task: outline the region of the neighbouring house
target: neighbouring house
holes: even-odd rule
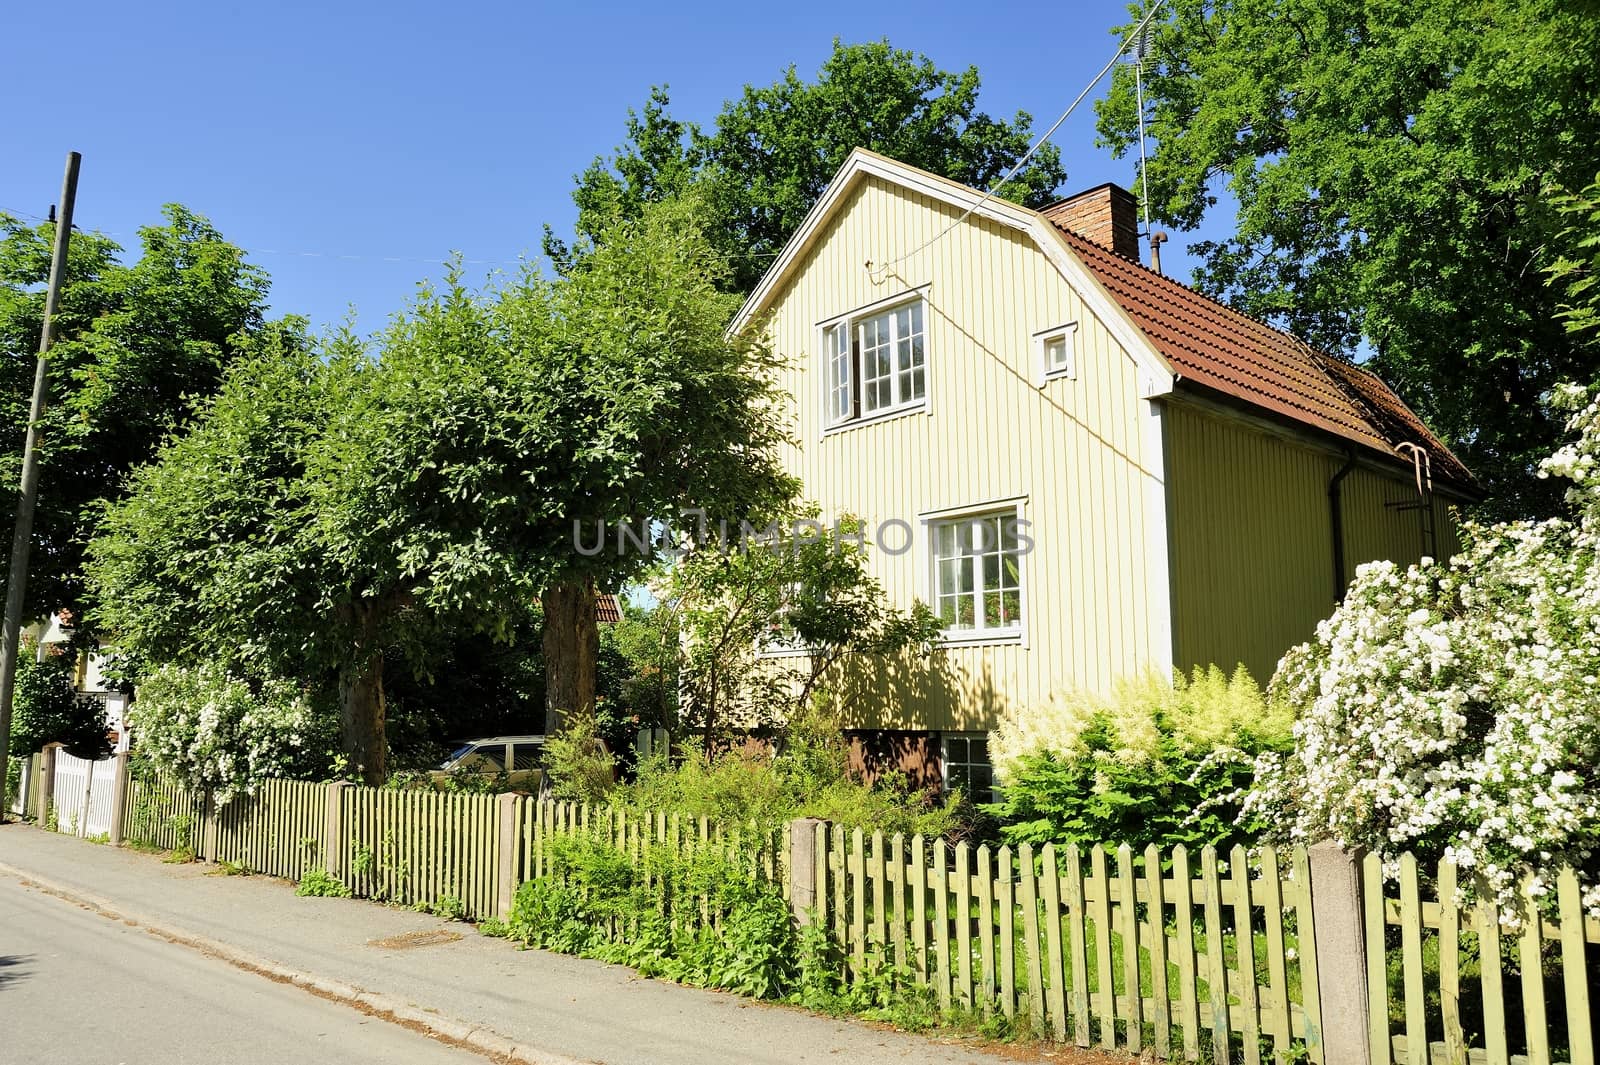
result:
[[[127,719],[129,696],[110,687],[104,671],[111,648],[97,642],[93,650],[77,650],[73,644],[73,619],[70,613],[62,611],[43,621],[35,622],[24,633],[35,646],[39,662],[48,655],[66,653],[75,654],[71,675],[73,687],[79,699],[96,705],[105,715],[109,739],[117,752],[129,749],[130,734]]]
[[[1123,674],[1242,663],[1264,683],[1285,649],[1310,637],[1363,561],[1449,555],[1458,544],[1450,504],[1477,498],[1472,474],[1376,376],[1140,265],[1135,198],[1106,184],[1036,212],[864,150],[855,151],[743,307],[732,328],[761,327],[791,363],[783,375],[794,439],[783,460],[827,517],[858,516],[876,540],[872,568],[896,602],[927,601],[946,623],[942,650],[930,658],[862,670],[847,681],[844,710],[864,767],[898,766],[925,780],[987,782],[986,733],[1003,707],[1038,705],[1067,688],[1104,690]]]

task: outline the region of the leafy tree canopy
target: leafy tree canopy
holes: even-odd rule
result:
[[[671,117],[666,87],[653,89],[641,112],[629,112],[626,141],[609,161],[599,157],[579,178],[573,197],[579,211],[576,248],[546,232],[545,252],[565,269],[614,217],[635,217],[643,205],[680,192],[697,181],[706,184],[711,213],[706,233],[731,266],[722,283],[732,292],[749,292],[852,150],[861,146],[975,187],[988,188],[1025,154],[1030,143],[1031,116],[1019,111],[1011,120],[997,119],[978,109],[979,75],[974,66],[958,73],[941,70],[927,57],[880,42],[845,44],[838,41],[813,82],[802,79],[792,66],[770,86],[746,86],[740,96],[726,103],[710,132]],[[1046,144],[1000,194],[1034,206],[1050,201],[1065,176],[1056,147]]]
[[[1240,202],[1235,236],[1193,246],[1203,259],[1197,285],[1334,351],[1371,351],[1375,367],[1451,442],[1490,488],[1496,512],[1541,515],[1557,508],[1560,494],[1532,470],[1561,436],[1563,420],[1545,401],[1554,384],[1595,377],[1596,358],[1563,330],[1540,262],[1553,226],[1550,192],[1581,187],[1600,167],[1600,23],[1593,0],[1444,0],[1424,5],[1346,0],[1172,0],[1152,29],[1145,83],[1148,126],[1156,146],[1147,166],[1154,215],[1178,229],[1193,229],[1213,207],[1224,183]],[[1120,154],[1138,145],[1133,69],[1123,67],[1098,112],[1102,140]]]
[[[774,455],[784,437],[773,385],[774,356],[758,340],[724,335],[733,300],[714,288],[715,262],[690,205],[673,202],[606,230],[603,245],[567,277],[553,282],[530,272],[497,290],[474,295],[454,273],[441,290],[426,288],[370,345],[342,332],[318,344],[292,328],[265,330],[191,431],[167,444],[157,461],[134,472],[128,498],[111,509],[92,551],[91,574],[105,620],[125,645],[151,665],[226,662],[232,675],[338,681],[344,755],[365,779],[382,779],[386,760],[384,660],[397,654],[420,674],[434,668],[448,642],[477,634],[509,640],[534,599],[554,587],[614,587],[648,563],[644,553],[579,551],[574,522],[636,523],[692,506],[737,516],[769,506],[793,492]],[[547,675],[574,672],[546,641]],[[575,624],[545,611],[545,627]]]
[[[165,224],[141,228],[142,254],[131,266],[118,260],[122,248],[105,236],[90,232],[74,233],[50,363],[50,401],[41,436],[41,484],[27,602],[33,616],[83,605],[82,560],[94,523],[94,503],[117,497],[129,468],[153,456],[161,439],[188,413],[191,397],[214,392],[225,368],[241,351],[242,338],[262,329],[269,279],[205,219],[177,205],[165,207]],[[54,231],[48,222],[34,227],[0,214],[0,483],[5,489],[4,528],[14,525],[16,498]]]

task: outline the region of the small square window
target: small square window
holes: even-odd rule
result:
[[[1069,323],[1063,326],[1041,332],[1035,335],[1039,368],[1039,379],[1041,386],[1047,381],[1059,377],[1076,379],[1076,367],[1075,335],[1077,330],[1077,323]]]

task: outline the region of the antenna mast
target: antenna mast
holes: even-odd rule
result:
[[[1139,134],[1141,194],[1144,234],[1150,245],[1151,268],[1157,273],[1161,273],[1159,245],[1166,239],[1165,233],[1157,234],[1152,228],[1150,214],[1150,202],[1147,171],[1145,111],[1142,87],[1142,71],[1149,52],[1149,37],[1147,28],[1141,27],[1136,35],[1132,58],[1135,69],[1136,95]]]

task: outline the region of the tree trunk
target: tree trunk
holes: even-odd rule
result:
[[[387,751],[385,729],[386,706],[383,682],[383,655],[375,652],[365,661],[346,667],[340,674],[341,723],[341,741],[343,752],[350,761],[349,772],[363,783],[376,786],[385,782]]]
[[[592,712],[594,707],[598,645],[594,582],[586,580],[550,586],[541,596],[544,614],[543,649],[545,663],[546,703],[545,731],[547,735],[559,734],[568,714]]]

